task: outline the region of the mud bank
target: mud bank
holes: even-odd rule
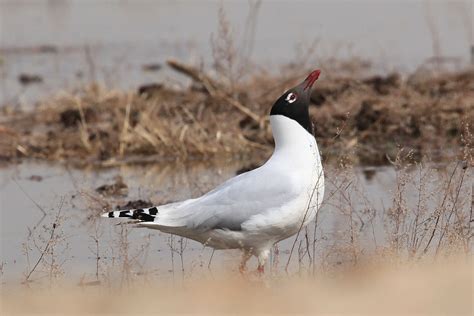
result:
[[[241,81],[217,80],[196,68],[171,60],[167,64],[192,80],[188,88],[171,87],[162,82],[142,86],[136,91],[124,91],[109,89],[93,84],[75,91],[63,92],[41,101],[30,111],[23,111],[7,106],[3,107],[0,123],[0,159],[10,162],[25,158],[67,162],[78,165],[96,164],[102,166],[124,163],[176,160],[202,160],[225,156],[254,160],[270,155],[273,146],[268,117],[269,110],[274,101],[285,90],[304,77],[304,73],[293,74],[287,77],[277,77],[259,73]],[[362,165],[385,165],[402,150],[417,161],[427,155],[433,160],[464,159],[473,152],[472,139],[474,116],[474,71],[452,73],[417,73],[404,77],[396,73],[385,76],[370,76],[362,77],[357,74],[337,76],[323,70],[323,74],[313,90],[310,112],[315,128],[314,132],[326,160],[339,162],[343,159]]]

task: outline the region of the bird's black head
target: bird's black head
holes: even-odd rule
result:
[[[294,120],[297,122],[310,133],[312,134],[312,124],[309,115],[309,105],[312,85],[318,78],[320,74],[320,70],[313,70],[303,82],[295,87],[288,90],[275,102],[271,110],[270,115],[282,115]]]

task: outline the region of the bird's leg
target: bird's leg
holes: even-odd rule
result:
[[[239,267],[239,271],[241,274],[245,274],[246,270],[246,264],[251,257],[252,255],[250,251],[244,250],[242,255],[242,259],[240,264]]]
[[[270,251],[267,249],[260,252],[257,257],[258,259],[258,263],[257,272],[259,275],[263,275],[264,273],[264,271],[265,263],[269,255]]]

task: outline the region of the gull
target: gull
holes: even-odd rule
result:
[[[296,234],[314,218],[322,203],[324,192],[324,177],[320,154],[313,132],[313,126],[309,114],[309,105],[312,86],[320,74],[320,70],[315,70],[309,74],[303,82],[283,93],[272,106],[270,113],[270,122],[275,145],[273,154],[262,166],[229,179],[214,189],[199,197],[173,203],[146,208],[107,212],[101,216],[110,218],[123,217],[138,220],[136,225],[192,239],[215,249],[241,249],[243,253],[239,269],[242,274],[246,271],[246,263],[254,255],[258,261],[257,270],[260,274],[264,272],[265,263],[274,244]]]

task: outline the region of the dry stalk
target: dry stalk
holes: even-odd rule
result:
[[[82,101],[80,98],[76,97],[75,96],[74,100],[77,106],[80,116],[80,128],[79,126],[80,138],[82,142],[82,143],[87,150],[87,151],[92,152],[92,146],[89,140],[90,136],[88,132],[88,128],[82,106]]]
[[[172,235],[171,234],[168,240],[168,245],[170,249],[171,253],[171,257],[173,274],[173,279],[174,277],[174,255],[175,253],[179,256],[181,268],[181,275],[183,282],[185,277],[184,255],[185,250],[186,250],[188,239],[181,237],[179,237],[178,243],[178,247],[175,247],[174,242],[174,236]],[[213,255],[212,255],[210,260],[211,260]],[[209,261],[209,265],[210,267],[210,263]]]
[[[426,254],[429,248],[434,237],[438,227],[439,221],[444,210],[445,205],[449,193],[449,189],[450,187],[456,171],[458,167],[459,163],[457,163],[453,169],[453,170],[449,178],[448,182],[442,202],[439,208],[434,212],[434,216],[436,217],[435,223],[433,228],[432,228],[430,236],[427,242],[423,251],[423,254]]]
[[[211,270],[211,266],[214,255],[215,249],[213,248],[209,259],[208,262],[207,267],[210,272]]]
[[[428,28],[431,34],[432,46],[433,51],[433,55],[435,59],[435,63],[438,71],[440,70],[440,59],[442,55],[441,53],[441,49],[439,37],[439,32],[436,25],[432,11],[431,5],[429,1],[425,1],[425,15],[426,21],[428,25]]]
[[[474,183],[472,183],[471,188],[471,199],[469,217],[469,221],[467,225],[468,228],[467,245],[466,249],[471,249],[471,241],[473,236],[474,238],[474,233],[472,233],[473,229],[474,217]]]
[[[99,281],[99,267],[101,258],[100,249],[100,239],[102,236],[103,232],[100,232],[100,223],[101,222],[97,221],[94,224],[94,235],[90,235],[89,237],[93,240],[94,244],[95,247],[89,247],[89,250],[94,254],[96,261],[96,269],[95,273],[96,281]]]
[[[256,28],[258,21],[258,15],[262,2],[261,0],[257,0],[255,1],[249,1],[249,9],[245,24],[242,38],[242,42],[239,53],[237,55],[240,59],[240,64],[237,70],[237,78],[242,78],[245,74],[250,72],[249,68],[250,64],[251,57],[253,50],[255,42]]]
[[[236,71],[238,54],[234,42],[234,35],[229,21],[228,21],[222,2],[218,11],[218,28],[216,37],[211,33],[211,42],[212,52],[214,59],[214,67],[221,77],[229,82],[230,87],[233,92],[236,82]]]
[[[42,219],[43,218],[46,216],[46,211],[30,196],[23,188],[15,179],[12,179],[19,188],[25,195],[36,207],[43,215]]]
[[[85,45],[84,48],[84,52],[86,63],[88,65],[89,71],[90,82],[95,82],[97,81],[96,66],[92,55],[91,48],[89,45]]]
[[[457,187],[456,190],[454,201],[453,200],[451,211],[450,211],[444,228],[441,233],[441,236],[439,237],[438,244],[436,248],[435,256],[437,256],[439,252],[443,239],[446,233],[450,226],[451,216],[452,218],[453,213],[455,213],[457,204],[461,190],[461,189],[463,185],[465,175],[467,168],[465,169],[463,168],[461,172],[461,178]]]
[[[129,131],[130,123],[129,125],[130,117],[130,112],[132,104],[131,100],[131,96],[129,93],[127,100],[128,101],[125,110],[126,108],[125,115],[123,125],[120,137],[119,154],[120,157],[123,157],[124,151],[125,151],[126,143],[129,139]]]
[[[285,271],[288,275],[288,270],[291,260],[294,249],[300,233],[302,229],[307,217],[311,207],[311,202],[316,191],[317,193],[318,186],[322,176],[323,176],[321,172],[318,175],[318,177],[309,197],[308,203],[305,212],[298,230],[291,248],[287,262],[285,266]],[[317,196],[316,198],[318,199],[321,197]],[[315,211],[317,212],[317,208]]]
[[[48,253],[51,248],[56,237],[55,236],[56,229],[59,227],[60,223],[60,218],[62,209],[64,202],[64,197],[62,197],[60,203],[59,208],[54,221],[50,230],[50,235],[44,247],[40,253],[40,255],[33,267],[26,275],[25,279],[25,283],[26,283],[30,282],[30,278],[35,271],[36,269],[39,265],[44,260],[44,256]],[[51,269],[53,269],[54,259],[52,259],[51,264]],[[54,255],[52,252],[52,256]]]

